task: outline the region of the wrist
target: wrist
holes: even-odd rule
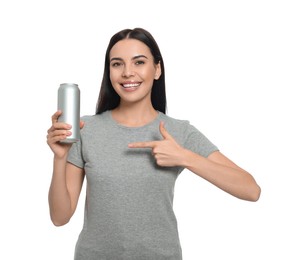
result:
[[[182,166],[186,168],[190,167],[191,166],[194,154],[193,152],[187,149],[184,149],[183,151]]]
[[[67,153],[63,155],[54,154],[54,158],[53,156],[54,161],[59,162],[66,162],[68,157],[68,153]]]
[[[201,157],[202,159],[203,157],[196,153],[190,150],[186,149],[184,149],[184,153],[183,166],[184,167],[188,169],[194,169],[196,167],[196,163],[200,161]]]

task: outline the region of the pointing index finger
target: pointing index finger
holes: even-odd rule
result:
[[[152,141],[148,141],[150,142],[137,142],[128,144],[128,147],[131,148],[154,148],[156,144],[156,142]]]

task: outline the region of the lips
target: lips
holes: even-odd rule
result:
[[[123,88],[130,89],[131,88],[135,88],[139,87],[141,83],[123,83],[125,84],[121,84]]]
[[[132,92],[137,90],[141,84],[141,82],[124,82],[126,83],[121,83],[122,89],[127,92]]]

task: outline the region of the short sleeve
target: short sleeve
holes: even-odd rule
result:
[[[207,157],[212,153],[219,150],[216,145],[215,145],[203,134],[195,127],[193,125],[189,124],[187,128],[186,138],[185,143],[184,145],[186,149],[190,150],[204,157]]]
[[[68,156],[67,161],[73,164],[78,167],[83,168],[84,168],[84,161],[82,153],[82,143],[81,139],[77,142],[72,144],[72,145],[69,152]]]

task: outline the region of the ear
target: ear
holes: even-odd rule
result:
[[[161,64],[159,60],[159,63],[155,65],[156,72],[155,73],[154,79],[157,80],[160,78],[161,74]]]

